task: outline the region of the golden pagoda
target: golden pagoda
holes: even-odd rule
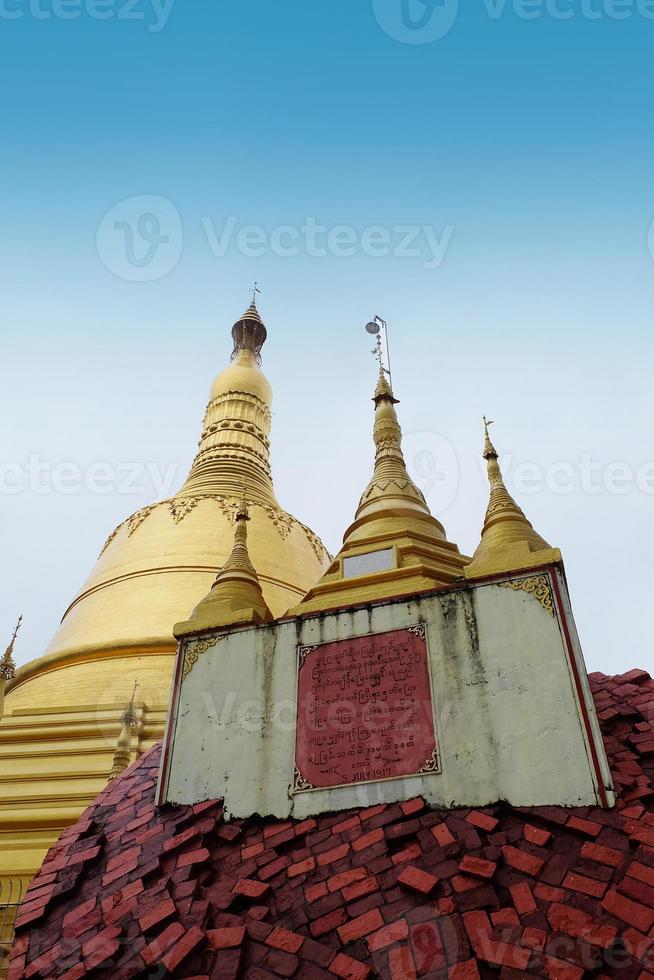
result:
[[[10,650],[0,666],[5,703],[0,729],[0,911],[18,900],[47,851],[63,829],[75,821],[110,779],[162,736],[167,708],[175,650],[174,623],[183,620],[208,592],[232,552],[234,519],[238,527],[245,526],[240,500],[247,485],[250,554],[257,568],[263,606],[277,616],[296,604],[320,577],[330,558],[318,536],[279,506],[274,492],[269,455],[272,391],[260,367],[262,347],[268,335],[254,299],[232,329],[234,347],[231,362],[213,383],[198,450],[186,482],[173,498],[144,507],[112,531],[89,577],[64,614],[61,625],[44,655],[14,670]],[[132,697],[138,681],[138,697]]]
[[[534,529],[522,510],[513,499],[505,486],[498,460],[499,456],[490,438],[489,427],[492,423],[484,416],[485,439],[483,457],[486,461],[490,488],[490,498],[486,513],[480,542],[470,563],[465,567],[465,576],[470,579],[552,563],[560,563],[562,559],[560,551],[551,547]]]
[[[311,588],[295,610],[295,614],[325,610],[371,600],[420,593],[438,586],[450,584],[463,577],[463,569],[469,559],[460,554],[458,547],[447,539],[444,527],[431,513],[423,495],[408,474],[402,450],[402,433],[395,407],[399,402],[393,393],[387,370],[383,365],[378,344],[379,376],[373,399],[375,413],[373,433],[375,456],[373,476],[362,495],[353,522],[345,532],[342,547],[319,582]]]

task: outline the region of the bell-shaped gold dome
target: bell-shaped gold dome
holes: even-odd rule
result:
[[[271,388],[259,366],[259,353],[267,332],[253,303],[233,328],[235,349],[231,363],[213,383],[199,448],[186,483],[172,499],[146,507],[130,517],[113,532],[86,583],[68,609],[45,656],[19,669],[6,698],[13,709],[44,704],[67,704],[73,698],[91,705],[106,697],[124,701],[136,675],[144,702],[167,704],[175,646],[173,625],[187,618],[207,592],[232,551],[234,517],[245,485],[250,506],[249,548],[266,602],[275,616],[295,605],[322,574],[329,557],[317,535],[279,507],[274,494],[269,459]]]

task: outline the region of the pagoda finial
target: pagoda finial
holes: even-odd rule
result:
[[[242,493],[235,515],[235,523],[241,521],[249,521],[250,519],[249,510],[247,500],[247,488],[244,483]]]
[[[135,699],[136,691],[138,687],[138,680],[135,680],[131,698],[121,718],[122,723],[132,726],[136,724]]]
[[[7,683],[13,680],[16,674],[16,666],[13,657],[13,653],[16,639],[22,623],[23,618],[21,613],[14,630],[7,648],[0,662],[0,721],[3,716],[5,691]]]
[[[7,648],[0,663],[0,679],[7,681],[12,680],[15,676],[15,664],[13,660],[13,653],[17,636],[22,624],[23,617],[21,613],[19,617]]]
[[[234,343],[234,348],[232,354],[232,360],[242,351],[250,351],[259,365],[261,361],[261,351],[267,337],[267,332],[256,305],[256,294],[260,292],[256,281],[252,290],[252,298],[249,306],[232,328],[232,336]]]
[[[561,560],[560,552],[553,548],[537,533],[505,486],[498,458],[498,453],[490,439],[489,428],[493,421],[484,416],[484,448],[482,456],[486,460],[490,494],[480,542],[471,562],[465,569],[465,576],[471,578],[483,574],[512,570],[534,564],[533,552],[539,552],[538,560],[544,562]]]
[[[483,418],[485,434],[485,443],[484,447],[483,458],[487,460],[491,458],[498,459],[498,454],[490,439],[489,431],[489,427],[494,424],[494,421],[490,420],[484,415]]]
[[[234,519],[235,528],[233,548],[229,557],[219,572],[209,593],[194,610],[189,621],[175,627],[176,635],[180,636],[199,630],[240,623],[259,623],[271,621],[272,615],[265,601],[257,573],[250,559],[247,543],[247,525],[250,519],[246,487],[244,484],[242,494],[236,509]]]
[[[135,681],[132,695],[121,716],[121,731],[119,735],[114,753],[110,779],[118,778],[129,766],[131,761],[133,731],[138,727],[138,718],[135,706],[135,696],[139,681]]]
[[[378,324],[372,320],[365,328],[368,333],[377,333],[377,341],[372,352],[379,364],[379,375],[373,399],[374,405],[373,437],[375,454],[373,474],[359,501],[353,521],[345,531],[342,548],[322,578],[304,597],[296,611],[321,611],[373,598],[398,597],[451,583],[463,577],[465,564],[470,560],[460,554],[456,545],[448,541],[442,524],[431,512],[424,495],[408,472],[402,446],[402,432],[395,406],[400,402],[394,395],[389,371],[384,365]]]
[[[431,532],[445,539],[442,525],[431,515],[424,496],[408,474],[402,448],[402,432],[395,408],[399,401],[394,395],[390,382],[388,369],[384,365],[380,337],[378,333],[375,348],[372,352],[379,362],[379,376],[373,399],[375,406],[375,418],[373,430],[373,438],[375,446],[375,459],[373,475],[360,500],[355,519],[355,527],[370,521],[378,524],[397,514],[399,508],[404,508],[413,519],[418,515],[429,523]],[[351,529],[346,532],[344,542],[346,543]]]

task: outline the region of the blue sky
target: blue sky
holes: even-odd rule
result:
[[[372,362],[362,324],[377,311],[392,325],[394,381],[416,478],[429,482],[430,500],[453,538],[468,554],[477,544],[487,494],[479,461],[482,413],[493,416],[511,487],[540,533],[563,550],[587,663],[607,671],[652,665],[651,547],[654,498],[651,377],[654,265],[648,239],[654,214],[653,5],[645,0],[515,0],[436,4],[410,0],[405,13],[424,29],[407,28],[400,0],[227,0],[162,3],[143,0],[1,0],[2,214],[0,317],[3,332],[0,524],[4,552],[0,626],[8,634],[18,611],[26,613],[19,659],[39,656],[114,524],[158,495],[148,475],[128,494],[116,479],[109,493],[34,487],[25,471],[31,457],[49,467],[148,464],[180,484],[197,442],[209,384],[229,356],[229,328],[247,302],[253,279],[261,283],[260,307],[270,329],[264,365],[275,390],[273,457],[279,499],[336,549],[369,472]],[[535,488],[523,477],[527,463],[541,467]],[[306,223],[325,229],[312,244]],[[19,492],[6,487],[20,471]]]

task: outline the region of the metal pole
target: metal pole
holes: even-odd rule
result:
[[[389,383],[392,389],[392,380],[391,361],[389,344],[388,337],[388,333],[387,324],[385,320],[376,314],[375,319],[380,322],[383,327],[385,339],[386,353],[388,364]]]

